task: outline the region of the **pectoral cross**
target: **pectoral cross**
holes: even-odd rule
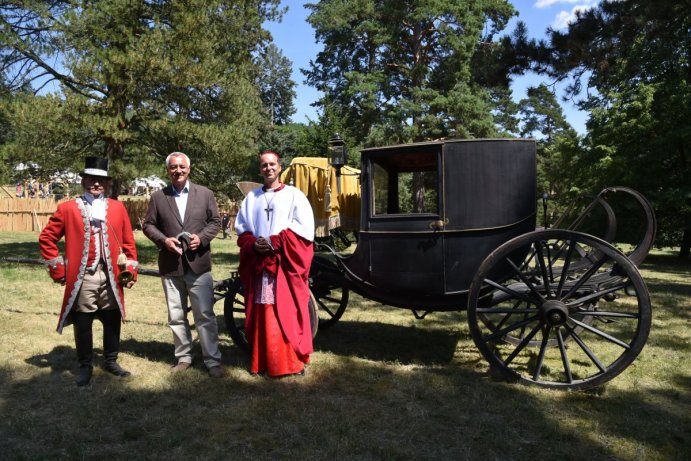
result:
[[[270,213],[273,212],[273,208],[269,208],[269,207],[268,203],[267,206],[264,210],[266,213],[267,217],[267,221],[271,220],[270,219]]]

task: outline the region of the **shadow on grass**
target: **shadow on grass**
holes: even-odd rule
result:
[[[529,460],[566,459],[627,459],[626,452],[617,447],[624,441],[646,449],[658,459],[681,459],[688,440],[683,412],[672,413],[654,405],[642,390],[619,390],[596,395],[584,393],[535,393],[522,386],[496,382],[455,366],[410,370],[379,366],[349,358],[327,372],[309,369],[307,377],[282,380],[228,377],[214,381],[199,373],[158,378],[159,382],[142,389],[135,379],[121,380],[99,372],[87,388],[75,388],[72,378],[65,380],[64,371],[74,367],[74,349],[58,345],[51,352],[30,357],[26,362],[39,368],[51,368],[51,373],[34,375],[29,379],[12,378],[12,370],[0,367],[0,386],[3,390],[3,418],[0,422],[0,451],[17,459],[127,459],[142,457],[149,459],[225,459],[229,452],[239,459],[290,459],[298,456],[302,459],[499,459]],[[126,341],[123,348],[138,351],[138,356],[157,361],[171,352],[169,343]],[[587,413],[588,424],[575,429],[558,418],[568,416],[580,417]],[[651,421],[662,422],[671,429],[662,435],[644,430]],[[199,421],[177,431],[174,421]],[[88,436],[76,428],[98,429],[98,437]],[[243,361],[233,358],[231,368],[244,367]],[[687,396],[662,396],[682,403]],[[593,431],[614,443],[603,443],[603,437],[593,438]]]
[[[319,330],[315,340],[315,349],[322,351],[346,356],[353,355],[371,360],[382,361],[393,361],[405,364],[417,363],[428,364],[447,364],[453,360],[460,334],[440,329],[422,329],[414,326],[408,327],[376,322],[356,322],[342,320],[330,328]]]
[[[590,417],[599,422],[599,427],[617,438],[635,440],[659,453],[667,453],[661,459],[679,460],[687,459],[689,442],[691,444],[691,434],[688,429],[688,414],[684,415],[684,411],[670,412],[653,402],[645,395],[650,391],[646,389],[637,390],[608,392],[606,402],[606,407],[602,408],[598,405],[592,406]],[[681,408],[688,405],[689,394],[681,395],[675,392],[663,392],[665,399],[675,403]],[[669,430],[663,434],[657,432],[645,430],[646,420],[649,424],[664,421]],[[640,429],[635,434],[632,430],[634,425]],[[669,448],[677,446],[681,451]]]
[[[665,294],[691,297],[691,283],[683,284],[675,283],[671,283],[665,280],[648,277],[645,280],[649,291],[653,294]]]
[[[42,259],[39,250],[38,240],[35,242],[22,242],[4,243],[0,244],[0,258],[16,257],[27,258]],[[60,242],[60,247],[62,253],[62,242]]]
[[[648,255],[641,266],[642,269],[649,269],[657,272],[678,275],[691,275],[691,260],[687,259],[681,259],[678,255],[669,253],[654,253]]]
[[[121,342],[120,353],[132,356],[152,362],[175,365],[173,342],[147,341],[140,341],[133,339],[127,339]],[[48,353],[35,355],[25,359],[25,363],[44,369],[50,368],[51,373],[62,373],[66,371],[76,374],[77,369],[76,350],[72,347],[61,345],[54,348]],[[224,365],[247,368],[248,356],[238,348],[234,346],[221,348]],[[99,339],[95,335],[94,339],[95,343],[93,365],[98,368],[103,365],[103,349],[95,346]],[[193,346],[193,365],[204,370],[203,361],[198,343],[196,341]]]

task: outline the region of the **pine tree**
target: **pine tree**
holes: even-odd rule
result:
[[[584,85],[588,87],[588,95],[581,103],[582,108],[591,111],[585,144],[588,149],[582,156],[574,171],[589,172],[580,176],[592,190],[607,185],[630,186],[644,193],[653,202],[660,228],[656,239],[659,245],[679,244],[682,256],[688,257],[691,252],[691,170],[688,147],[691,143],[691,91],[689,65],[691,58],[691,4],[672,0],[632,0],[624,2],[602,1],[598,7],[580,14],[565,32],[551,31],[549,43],[543,43],[535,55],[554,77],[562,79],[572,78],[571,93],[576,94]]]
[[[10,115],[17,134],[3,152],[15,159],[36,158],[43,167],[51,171],[80,168],[82,157],[88,154],[108,156],[115,177],[123,180],[150,171],[163,172],[163,160],[170,151],[181,150],[191,156],[194,179],[221,190],[231,187],[233,171],[253,154],[258,130],[264,124],[256,81],[259,73],[252,59],[254,52],[270,39],[268,33],[262,29],[262,22],[276,16],[278,0],[260,0],[241,3],[221,0],[155,1],[96,0],[84,2],[26,0],[4,2],[0,14],[2,69],[12,87],[31,83],[38,96],[17,98]]]
[[[405,0],[323,0],[306,6],[312,10],[308,20],[314,28],[317,40],[325,46],[306,73],[308,83],[324,93],[325,97],[319,104],[323,110],[330,104],[338,106],[343,113],[348,132],[356,138],[350,142],[373,144],[417,141],[445,136],[474,137],[495,135],[496,129],[491,113],[492,109],[490,87],[496,83],[487,81],[498,72],[475,73],[472,60],[482,54],[489,56],[505,45],[492,39],[515,12],[508,1],[459,2],[452,0],[425,2]]]
[[[258,63],[261,70],[259,85],[263,104],[268,112],[270,125],[284,125],[290,122],[290,118],[296,111],[294,104],[296,83],[291,79],[292,67],[292,62],[282,54],[281,50],[274,44],[270,44],[267,49],[261,56]]]

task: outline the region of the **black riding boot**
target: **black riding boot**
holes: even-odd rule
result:
[[[104,369],[115,376],[124,377],[130,376],[130,372],[122,368],[117,362],[120,344],[121,316],[119,309],[99,310],[99,316],[103,326],[103,338],[104,364]]]
[[[85,313],[75,312],[70,315],[72,315],[75,338],[75,343],[79,368],[78,376],[75,382],[80,387],[89,384],[92,375],[93,367],[92,363],[93,355],[93,344],[92,327],[94,315],[90,313]]]

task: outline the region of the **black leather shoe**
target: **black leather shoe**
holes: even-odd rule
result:
[[[131,373],[123,368],[116,362],[107,362],[104,367],[106,371],[116,376],[121,377],[127,377],[131,375]]]
[[[91,366],[80,366],[78,376],[75,382],[78,387],[82,387],[88,385],[92,376],[93,370]]]

